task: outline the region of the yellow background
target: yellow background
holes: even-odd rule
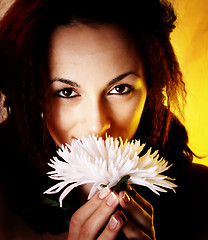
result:
[[[171,0],[175,8],[178,18],[176,28],[172,34],[172,42],[180,63],[186,84],[188,94],[187,97],[187,104],[185,108],[185,126],[187,127],[190,139],[190,147],[197,155],[204,156],[208,156],[208,149],[207,145],[208,141],[208,78],[208,0]],[[0,16],[2,16],[4,12],[13,1],[14,0],[0,0]],[[208,157],[201,159],[194,159],[194,162],[196,162],[208,165]]]
[[[177,56],[181,66],[188,93],[187,98],[187,104],[185,108],[185,121],[184,123],[187,128],[190,140],[190,147],[197,155],[204,156],[208,156],[208,83],[208,0],[171,0],[178,16],[176,28],[172,34],[172,42]],[[208,165],[208,157],[201,159],[194,159],[194,162],[196,162]]]

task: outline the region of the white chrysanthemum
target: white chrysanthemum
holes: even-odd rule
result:
[[[128,181],[131,184],[136,184],[148,187],[150,189],[159,195],[159,191],[166,192],[163,188],[173,189],[178,186],[167,180],[174,180],[160,174],[169,168],[167,161],[163,159],[158,160],[159,156],[157,151],[151,154],[151,149],[148,150],[146,154],[142,156],[138,156],[144,147],[144,144],[140,145],[140,141],[123,142],[121,138],[115,139],[109,137],[104,140],[102,138],[98,138],[93,135],[88,137],[83,137],[79,140],[73,140],[70,146],[67,144],[57,151],[58,155],[64,160],[60,160],[55,156],[49,165],[55,170],[48,173],[52,179],[61,181],[46,191],[47,194],[57,193],[63,189],[65,189],[60,196],[60,206],[62,206],[62,201],[70,191],[74,188],[84,184],[91,183],[93,184],[88,199],[90,199],[103,185],[112,188],[119,182],[122,177],[129,175],[130,177]]]

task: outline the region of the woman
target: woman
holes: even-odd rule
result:
[[[4,221],[1,231],[4,239],[15,239],[16,234],[22,239],[157,239],[203,239],[207,236],[206,227],[206,200],[200,188],[206,179],[207,168],[191,164],[193,154],[187,145],[188,137],[184,127],[171,111],[175,108],[181,111],[179,96],[185,97],[185,88],[180,69],[169,38],[170,33],[174,28],[176,17],[170,4],[165,1],[152,0],[133,2],[124,5],[120,2],[79,2],[73,3],[63,0],[58,2],[46,0],[24,1],[17,0],[5,16],[0,25],[1,70],[0,75],[2,92],[6,97],[5,105],[8,110],[8,119],[1,124],[2,169],[1,173],[2,193],[5,209],[3,213]],[[149,147],[160,150],[160,155],[173,165],[167,175],[176,178],[178,187],[176,194],[168,193],[157,197],[144,188],[128,186],[127,190],[116,194],[105,188],[96,194],[91,200],[87,201],[88,185],[73,191],[65,202],[66,206],[62,209],[56,206],[56,196],[52,199],[45,199],[43,192],[52,184],[45,174],[49,169],[47,163],[61,144],[91,134],[105,137],[106,133],[114,137],[120,136],[124,139],[140,139]],[[135,197],[130,197],[133,190]]]

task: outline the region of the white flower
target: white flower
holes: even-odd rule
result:
[[[151,154],[151,148],[142,156],[138,156],[143,149],[145,144],[140,145],[140,141],[123,142],[121,138],[117,139],[113,139],[112,137],[107,137],[104,141],[102,138],[98,138],[93,135],[88,137],[83,137],[79,140],[73,140],[70,146],[67,144],[57,151],[58,155],[64,160],[60,160],[55,156],[49,165],[55,170],[48,173],[52,179],[60,181],[45,192],[47,194],[57,193],[64,189],[59,199],[61,207],[63,200],[70,191],[74,188],[87,183],[92,183],[93,185],[89,194],[88,199],[90,199],[103,185],[111,188],[115,186],[122,177],[129,175],[130,177],[127,183],[141,185],[147,187],[159,195],[159,191],[166,192],[163,188],[173,189],[178,186],[167,180],[174,180],[161,174],[169,168],[168,162],[163,159],[158,160],[159,156],[157,151]]]

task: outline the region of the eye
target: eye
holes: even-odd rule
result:
[[[113,88],[113,89],[109,91],[108,95],[123,95],[128,94],[134,90],[134,88],[132,86],[124,84],[120,85],[118,85]]]
[[[71,88],[66,88],[59,90],[55,92],[55,96],[57,96],[63,98],[73,98],[77,96],[79,96],[79,95],[76,91]]]

